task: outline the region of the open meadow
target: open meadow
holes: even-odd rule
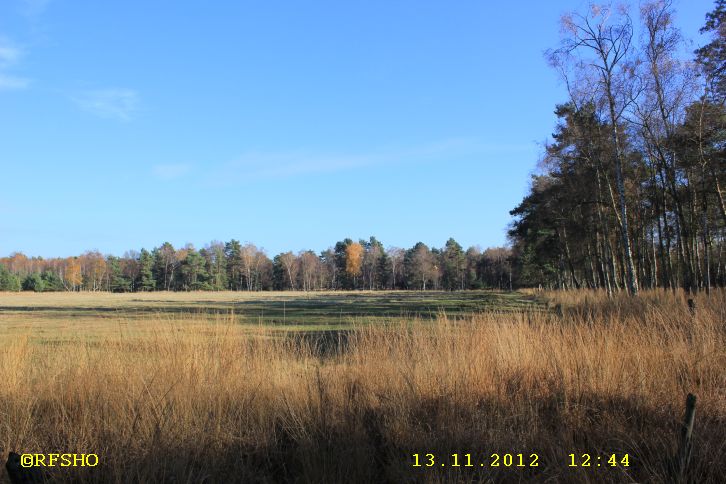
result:
[[[432,321],[445,314],[450,319],[468,318],[473,314],[485,311],[510,312],[527,309],[538,310],[542,308],[542,300],[527,294],[485,291],[442,292],[438,291],[388,291],[250,292],[208,292],[158,292],[117,294],[104,292],[0,293],[0,335],[28,333],[36,341],[53,341],[66,336],[96,338],[126,331],[145,333],[159,328],[157,323],[165,321],[220,321],[233,322],[245,329],[266,329],[282,331],[321,331],[349,329],[356,325],[379,323],[387,324],[413,320]]]
[[[0,446],[4,452],[97,453],[97,467],[49,468],[45,476],[64,482],[392,482],[674,482],[676,475],[674,458],[686,393],[698,396],[692,457],[685,478],[692,482],[721,482],[726,470],[726,294],[722,291],[696,298],[697,312],[692,317],[681,294],[650,292],[636,299],[591,292],[509,293],[475,292],[286,293],[0,294]]]

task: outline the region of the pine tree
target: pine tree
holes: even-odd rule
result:
[[[22,290],[27,291],[42,292],[44,288],[44,284],[42,279],[39,273],[35,272],[28,275],[24,280],[22,284]]]
[[[124,276],[121,269],[120,259],[110,255],[107,259],[107,269],[109,272],[108,276],[109,280],[109,285],[108,289],[112,292],[127,292],[131,290],[131,281]]]
[[[9,291],[16,292],[21,290],[21,285],[20,281],[17,276],[9,271],[2,265],[0,265],[0,291]]]
[[[149,253],[146,249],[142,249],[139,256],[139,269],[138,280],[136,284],[139,291],[152,291],[156,289],[156,284],[153,271],[154,263],[154,259],[151,253]]]

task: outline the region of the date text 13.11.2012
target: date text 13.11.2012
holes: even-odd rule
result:
[[[469,453],[461,454],[438,455],[430,453],[424,454],[413,454],[413,467],[505,467],[539,467],[539,456],[536,454],[509,453],[503,454],[491,454],[487,459],[480,459],[476,456]]]

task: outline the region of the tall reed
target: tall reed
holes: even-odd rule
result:
[[[681,293],[645,293],[637,299],[581,291],[545,294],[560,311],[478,314],[467,320],[393,321],[385,325],[364,325],[336,339],[320,340],[280,336],[264,327],[251,331],[225,318],[174,317],[148,321],[155,331],[141,335],[121,333],[92,341],[80,338],[41,345],[24,336],[0,346],[0,446],[4,451],[94,453],[100,457],[97,468],[48,468],[47,473],[61,481],[96,482],[537,482],[672,482],[677,437],[686,393],[698,395],[694,448],[688,476],[694,482],[721,482],[726,470],[726,293],[696,297],[697,311],[691,316]],[[602,456],[630,454],[630,466],[571,467],[568,454]],[[539,454],[538,467],[490,467],[492,454]],[[452,454],[471,454],[477,465],[471,468],[446,466]],[[413,467],[413,454],[435,454],[436,466]]]

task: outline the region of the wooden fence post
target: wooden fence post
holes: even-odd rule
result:
[[[557,303],[554,307],[555,312],[556,314],[560,319],[563,318],[564,314],[563,308],[561,303]]]
[[[10,452],[6,464],[6,468],[11,484],[41,484],[47,482],[41,468],[36,466],[26,467],[21,463],[21,455],[14,452]]]
[[[693,316],[694,316],[696,312],[696,305],[693,299],[691,298],[690,297],[687,301],[689,311],[692,317]]]
[[[692,434],[695,416],[696,395],[689,393],[686,399],[686,409],[681,432],[677,460],[679,481],[683,482],[690,457],[692,448]]]

